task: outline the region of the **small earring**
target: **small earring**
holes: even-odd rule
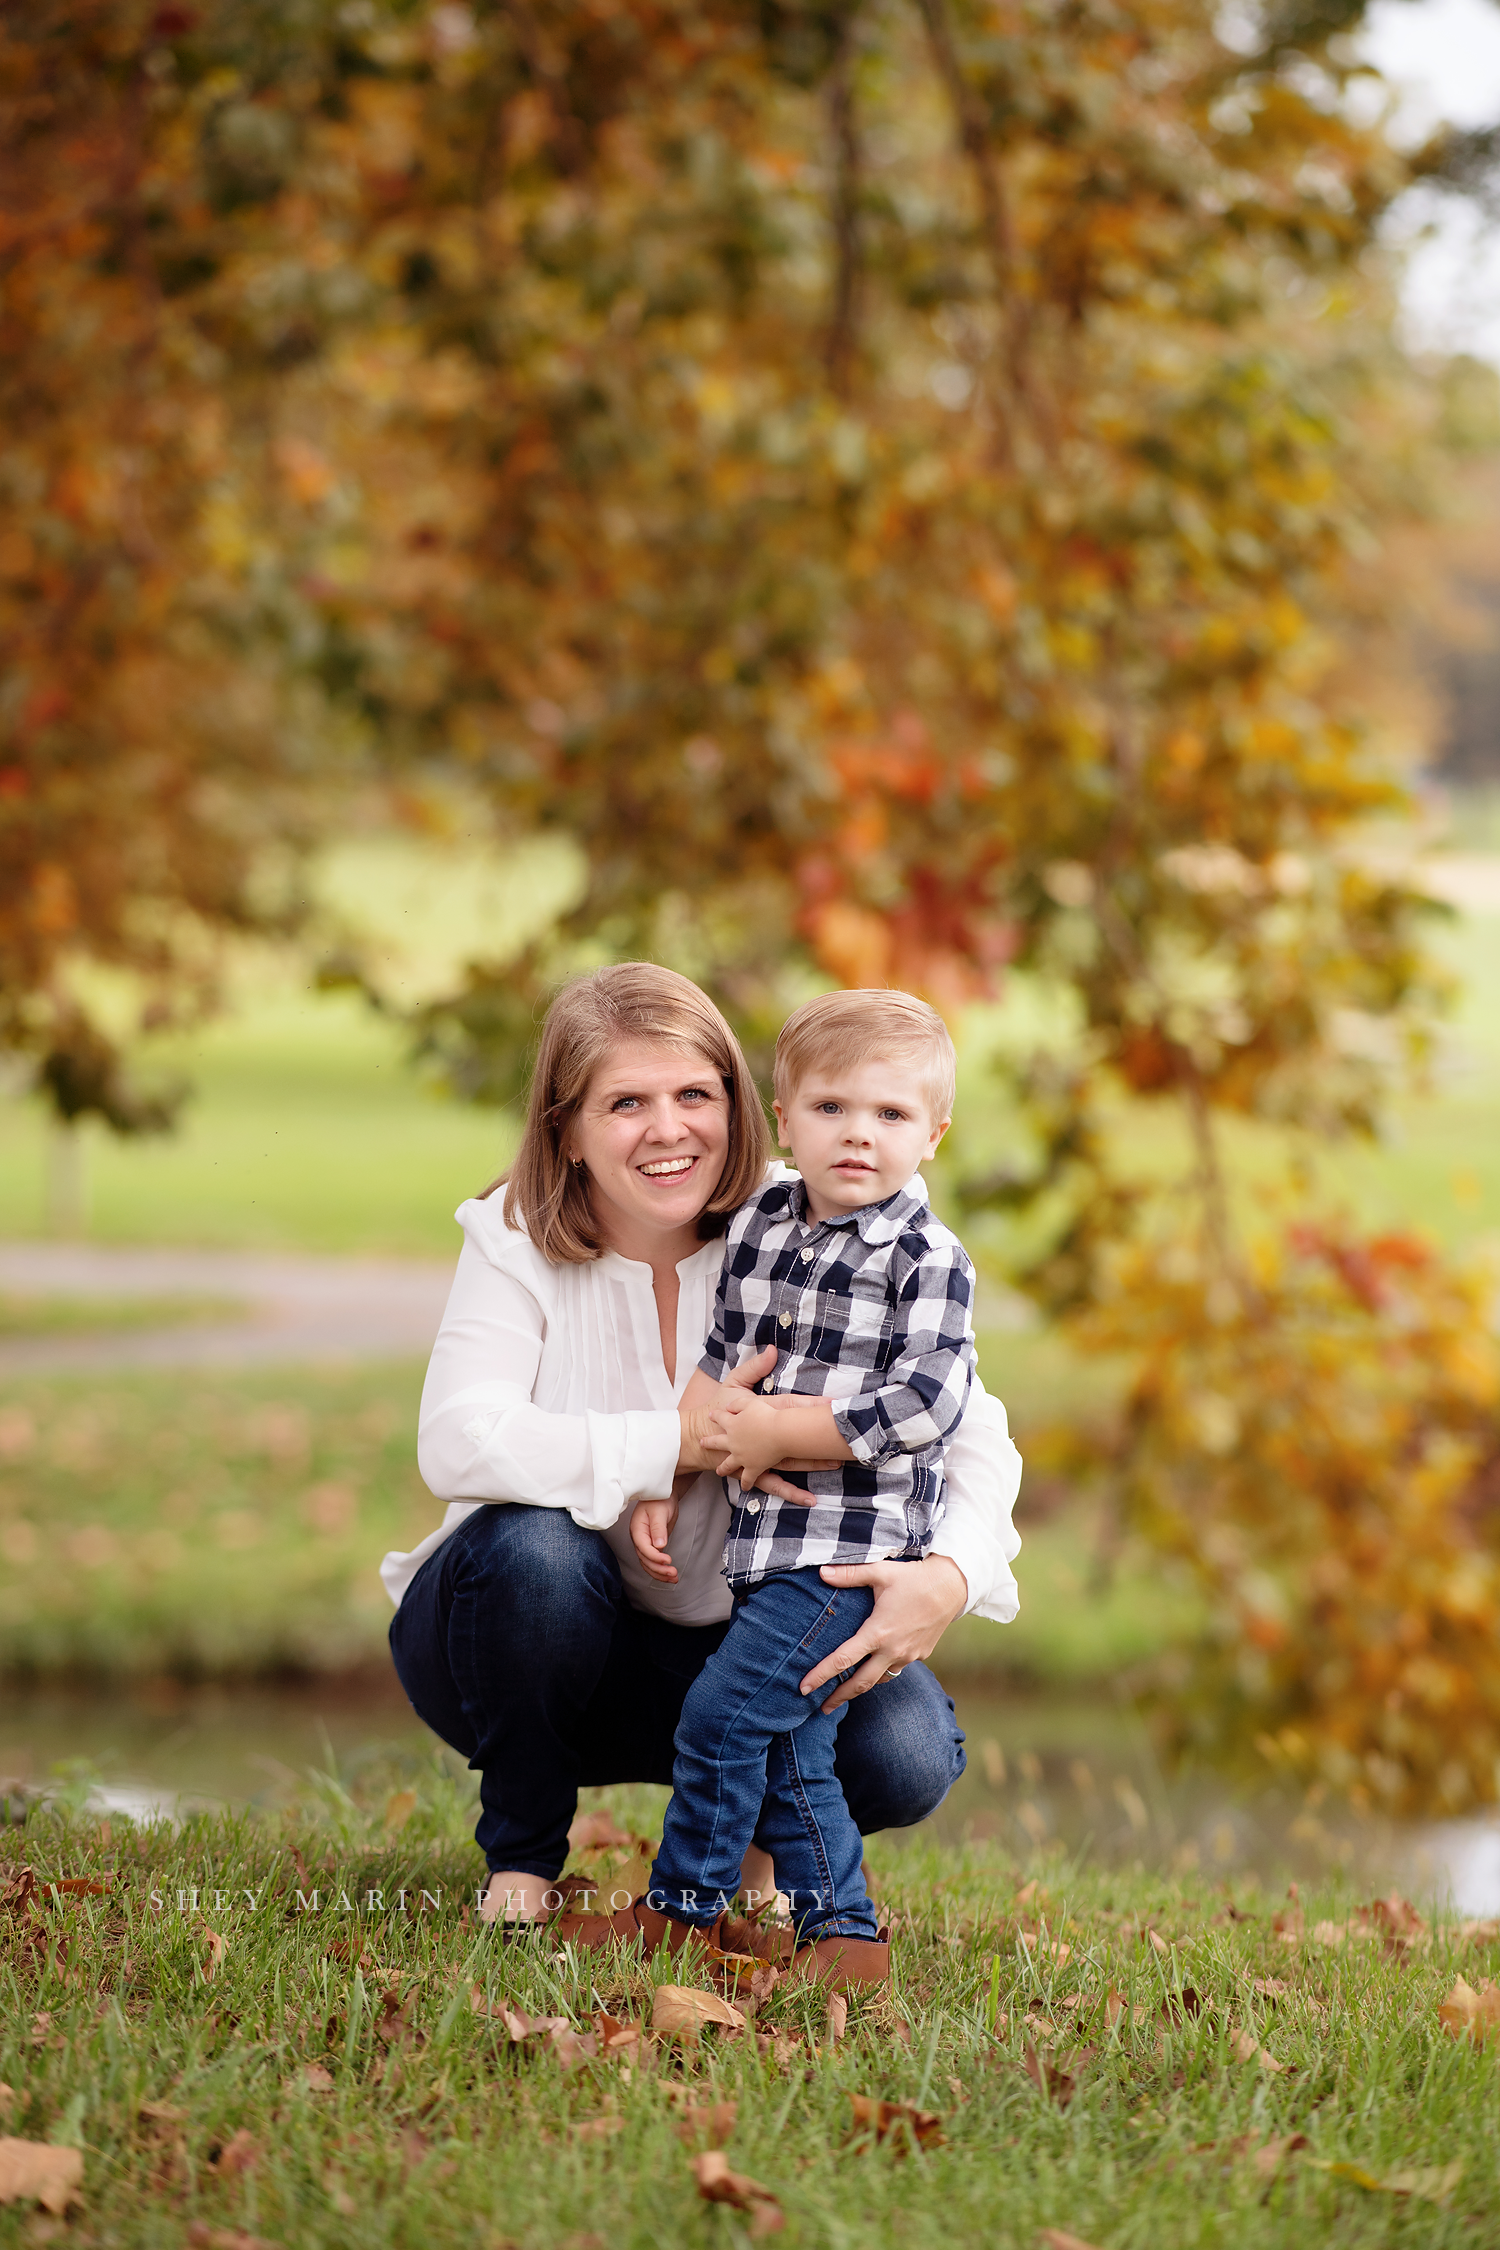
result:
[[[571,1161],[572,1166],[575,1171],[582,1171],[584,1168],[584,1159],[575,1156]]]

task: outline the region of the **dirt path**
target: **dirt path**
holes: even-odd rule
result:
[[[0,1339],[0,1378],[174,1366],[236,1366],[424,1356],[432,1345],[454,1272],[451,1262],[51,1243],[0,1243],[0,1291],[20,1296],[124,1299],[172,1297],[230,1300],[248,1307],[247,1316],[174,1327]]]

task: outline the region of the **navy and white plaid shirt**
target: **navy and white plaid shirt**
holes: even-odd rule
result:
[[[767,1185],[739,1210],[729,1226],[712,1330],[699,1365],[717,1380],[771,1343],[781,1356],[762,1390],[833,1398],[834,1420],[855,1458],[835,1469],[787,1478],[818,1496],[809,1508],[727,1482],[732,1511],[724,1571],[731,1589],[741,1591],[776,1573],[824,1565],[921,1558],[942,1515],[942,1451],[965,1410],[975,1363],[972,1318],[974,1271],[961,1243],[932,1215],[920,1174],[897,1194],[829,1221],[809,1220],[803,1181],[794,1175]]]

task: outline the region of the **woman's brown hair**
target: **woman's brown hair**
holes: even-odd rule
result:
[[[723,1016],[703,991],[684,975],[650,963],[628,962],[595,970],[572,981],[555,996],[545,1018],[519,1152],[504,1181],[506,1224],[524,1227],[540,1252],[553,1263],[589,1262],[606,1249],[591,1207],[587,1177],[568,1160],[567,1141],[573,1118],[595,1073],[615,1046],[626,1040],[650,1040],[702,1054],[711,1064],[730,1101],[729,1139],[723,1174],[697,1223],[704,1241],[724,1231],[730,1214],[763,1182],[771,1145],[758,1092],[737,1041]]]

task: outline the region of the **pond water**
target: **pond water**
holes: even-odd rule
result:
[[[1455,1821],[1408,1830],[1307,1804],[1300,1796],[1234,1786],[1211,1771],[1163,1774],[1144,1726],[1130,1711],[1096,1699],[1064,1700],[1010,1692],[991,1681],[960,1677],[952,1685],[969,1752],[968,1770],[932,1821],[945,1840],[990,1836],[1021,1854],[1050,1839],[1107,1864],[1142,1862],[1216,1882],[1252,1872],[1266,1880],[1309,1879],[1338,1866],[1362,1886],[1446,1900],[1465,1915],[1500,1913],[1500,1820]],[[290,1688],[179,1685],[162,1681],[108,1694],[61,1688],[10,1691],[0,1712],[0,1782],[70,1786],[104,1806],[142,1818],[202,1805],[274,1802],[314,1772],[345,1772],[377,1746],[410,1756],[426,1753],[433,1740],[411,1713],[392,1676]]]

